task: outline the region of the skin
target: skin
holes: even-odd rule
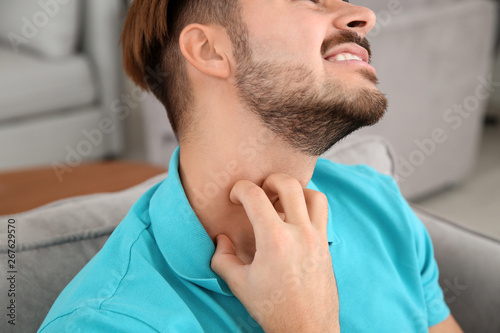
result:
[[[236,83],[237,61],[233,54],[232,44],[224,28],[210,25],[192,24],[183,29],[179,42],[185,58],[196,104],[189,130],[180,142],[180,176],[189,201],[207,232],[218,246],[212,261],[212,267],[227,283],[249,312],[267,332],[303,331],[308,332],[338,332],[338,296],[326,238],[327,204],[325,195],[305,188],[311,179],[318,156],[312,156],[292,146],[265,126],[260,118],[240,100]],[[306,0],[242,0],[242,14],[251,38],[253,55],[257,61],[273,60],[306,66],[318,79],[338,81],[345,92],[363,89],[377,91],[375,83],[364,75],[361,70],[373,70],[362,63],[328,63],[319,51],[325,38],[342,30],[351,30],[363,38],[375,24],[375,15],[370,10],[337,0],[324,0],[319,4]],[[431,328],[430,332],[462,332],[451,315],[446,321]],[[261,306],[270,300],[274,308],[268,316]]]

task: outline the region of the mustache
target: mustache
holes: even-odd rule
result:
[[[368,53],[369,57],[369,64],[371,61],[371,57],[372,55],[369,41],[365,38],[361,38],[356,32],[352,31],[347,31],[343,30],[339,33],[337,33],[330,36],[324,41],[321,47],[321,54],[325,57],[327,52],[332,48],[338,45],[345,43],[354,43],[366,49]]]

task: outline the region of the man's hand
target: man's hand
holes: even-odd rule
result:
[[[243,180],[236,183],[230,194],[231,201],[236,204],[242,204],[253,227],[256,241],[256,251],[252,264],[245,265],[236,255],[233,243],[226,235],[217,236],[217,247],[211,263],[212,269],[227,282],[232,291],[252,316],[266,332],[340,332],[338,317],[339,310],[337,288],[327,241],[328,206],[326,196],[319,192],[303,188],[297,180],[284,174],[273,174],[266,179],[262,188],[249,181]]]

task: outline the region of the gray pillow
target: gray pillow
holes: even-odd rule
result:
[[[389,175],[394,177],[397,173],[397,164],[396,153],[388,141],[382,137],[377,136],[359,135],[350,135],[334,146],[320,157],[328,159],[334,162],[347,165],[365,164],[370,166],[379,172],[383,174]]]

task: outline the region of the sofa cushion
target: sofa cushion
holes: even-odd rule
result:
[[[347,137],[333,147],[320,157],[328,159],[334,162],[349,165],[364,164],[370,166],[379,172],[386,175],[395,176],[397,172],[396,154],[389,142],[383,138],[378,136],[358,135],[354,134]]]
[[[46,60],[31,54],[17,54],[11,50],[0,47],[0,121],[19,117],[64,109],[91,103],[96,99],[96,93],[92,79],[90,66],[86,58],[82,56],[73,56],[55,61]]]
[[[60,57],[67,56],[73,53],[78,41],[81,11],[80,10],[81,0],[25,0],[21,1],[9,0],[0,0],[0,39],[12,50],[17,53],[23,50],[28,50],[33,51],[48,57]]]

